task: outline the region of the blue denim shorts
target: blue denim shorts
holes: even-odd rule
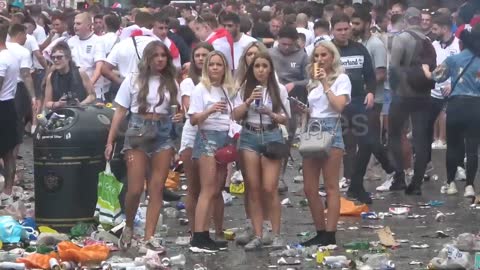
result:
[[[381,114],[384,115],[388,115],[389,113],[390,105],[392,101],[392,90],[388,89],[384,89],[384,100]]]
[[[338,118],[334,117],[331,117],[327,118],[310,118],[307,127],[314,121],[318,121],[321,125],[322,127],[322,131],[332,132],[331,133],[335,132],[335,135],[333,139],[332,147],[338,148],[343,150],[345,148],[343,140],[342,132],[342,128],[341,121],[337,124]],[[334,132],[335,126],[337,126],[335,131]]]
[[[192,156],[193,159],[199,159],[203,155],[211,157],[214,157],[216,151],[221,148],[225,146],[229,141],[228,131],[199,130],[196,135],[193,147]]]
[[[242,128],[240,135],[238,150],[249,150],[261,154],[262,145],[272,142],[278,142],[283,143],[284,139],[282,135],[281,130],[278,128],[266,131],[263,131],[263,141],[262,138],[262,132],[258,132],[246,129],[247,128]]]
[[[159,120],[146,120],[137,114],[132,114],[129,121],[128,125],[128,129],[139,129],[146,125],[154,126],[156,130],[156,137],[154,141],[147,143],[134,147],[131,144],[128,136],[125,136],[124,145],[122,152],[123,153],[128,150],[134,149],[143,151],[149,157],[156,153],[172,148],[175,149],[174,139],[172,136],[172,131],[173,125],[171,120],[169,117]]]

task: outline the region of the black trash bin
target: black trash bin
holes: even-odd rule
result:
[[[37,225],[49,226],[62,232],[68,232],[72,226],[80,222],[90,223],[94,221],[93,217],[97,199],[98,174],[105,169],[104,149],[114,111],[108,108],[96,106],[88,106],[84,107],[69,107],[58,109],[46,116],[49,120],[54,112],[64,120],[62,124],[39,127],[34,137],[34,168],[35,190],[35,212]]]

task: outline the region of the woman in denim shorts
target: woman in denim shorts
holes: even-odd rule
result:
[[[193,232],[195,223],[195,211],[200,189],[198,175],[198,165],[196,160],[192,160],[192,151],[196,134],[198,130],[196,126],[191,125],[188,117],[183,128],[179,152],[183,164],[188,186],[186,200],[185,204],[191,232]],[[202,42],[197,44],[192,51],[191,58],[192,63],[189,68],[188,77],[183,80],[180,84],[180,88],[182,99],[182,105],[185,111],[188,111],[190,104],[190,97],[195,87],[200,81],[204,61],[209,52],[213,51],[214,49],[212,45],[206,42]]]
[[[127,165],[128,188],[125,200],[126,227],[124,229],[119,241],[119,247],[124,250],[131,245],[134,219],[143,192],[147,169],[151,167],[151,176],[148,190],[149,200],[147,211],[144,240],[140,249],[149,249],[158,250],[162,249],[159,239],[153,238],[163,201],[163,193],[164,183],[169,171],[169,167],[174,154],[174,139],[171,134],[173,126],[171,122],[179,122],[183,120],[183,116],[181,112],[174,115],[170,115],[170,107],[180,105],[180,94],[175,79],[176,70],[172,62],[172,58],[167,47],[161,41],[153,41],[147,45],[138,66],[138,73],[133,73],[127,76],[121,85],[115,99],[117,105],[109,134],[105,152],[106,160],[110,159],[117,131],[129,109],[131,113],[123,149]]]
[[[225,179],[227,170],[227,165],[218,163],[215,158],[215,152],[228,144],[231,121],[232,103],[230,98],[233,92],[233,80],[225,57],[220,51],[213,51],[207,55],[203,68],[201,81],[195,88],[190,97],[190,106],[188,112],[192,126],[198,126],[198,131],[195,138],[192,156],[193,159],[198,159],[200,186],[200,193],[195,211],[195,226],[191,244],[190,250],[194,252],[200,252],[213,253],[220,249],[217,243],[210,238],[209,231],[209,225],[211,214],[211,210],[221,200],[223,201],[221,193]]]
[[[334,136],[332,147],[326,158],[303,158],[304,191],[306,195],[317,233],[315,237],[303,243],[304,246],[318,245],[323,246],[336,243],[335,235],[340,211],[340,194],[338,181],[344,149],[340,119],[341,112],[350,100],[351,84],[349,77],[345,74],[341,65],[339,52],[333,43],[329,41],[322,41],[315,48],[310,61],[309,70],[312,81],[308,86],[309,91],[308,98],[309,108],[303,111],[309,116],[308,126],[315,120],[321,125],[322,131],[332,132]],[[323,174],[325,188],[327,195],[328,210],[326,223],[323,203],[318,193],[320,173]]]
[[[276,79],[272,60],[268,52],[258,52],[255,56],[245,75],[244,82],[234,102],[236,107],[234,113],[236,120],[243,120],[243,126],[240,137],[239,146],[242,173],[246,180],[250,214],[255,234],[245,246],[245,250],[261,249],[263,232],[262,225],[264,220],[271,220],[274,237],[272,245],[278,247],[285,246],[280,236],[281,208],[279,195],[277,191],[282,159],[273,159],[263,156],[262,148],[267,144],[273,142],[285,143],[278,124],[286,124],[288,117],[288,94],[285,88],[280,88]],[[267,210],[265,214],[262,209]]]

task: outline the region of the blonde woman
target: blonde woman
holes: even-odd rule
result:
[[[226,164],[217,163],[215,156],[215,152],[227,144],[229,139],[229,131],[231,127],[232,100],[230,98],[233,94],[233,80],[225,57],[220,51],[213,51],[207,55],[202,72],[202,77],[200,82],[195,88],[190,97],[190,107],[188,112],[191,124],[199,127],[194,143],[192,158],[198,160],[200,187],[200,193],[195,212],[195,226],[190,249],[193,252],[199,253],[203,252],[208,253],[214,253],[220,249],[216,242],[211,239],[209,233],[209,224],[211,213],[211,209],[215,206],[215,202],[220,198],[227,171]]]
[[[304,111],[309,118],[309,124],[317,120],[321,125],[322,131],[327,131],[335,134],[332,146],[326,158],[303,158],[304,190],[317,232],[316,236],[301,244],[305,246],[318,245],[323,246],[336,243],[335,235],[340,211],[340,194],[338,181],[344,149],[340,119],[341,113],[350,100],[351,84],[349,77],[345,74],[341,65],[339,52],[333,43],[329,41],[322,41],[316,46],[310,60],[310,64],[308,68],[312,82],[309,86],[308,101],[309,108]],[[324,206],[318,193],[320,173],[322,173],[327,195],[328,211],[326,215],[327,220],[325,223]]]
[[[268,52],[268,50],[263,43],[256,41],[255,42],[251,42],[244,50],[242,55],[239,60],[238,66],[236,70],[234,78],[235,84],[235,89],[239,89],[244,82],[246,72],[251,63],[252,63],[253,59],[258,52]]]
[[[153,41],[147,45],[138,66],[138,73],[133,73],[127,76],[121,85],[115,99],[117,105],[108,138],[105,153],[105,159],[110,160],[117,132],[129,109],[131,113],[123,149],[127,165],[128,188],[125,200],[126,227],[124,229],[119,241],[119,246],[123,251],[131,245],[133,234],[133,223],[144,187],[145,177],[150,166],[151,172],[150,182],[148,186],[149,200],[147,211],[144,240],[139,252],[144,252],[148,249],[159,250],[163,249],[159,240],[153,237],[163,201],[164,182],[168,174],[170,164],[174,154],[174,138],[171,137],[172,121],[177,123],[183,120],[183,114],[180,112],[172,116],[169,111],[172,105],[179,107],[181,97],[175,79],[176,71],[172,62],[172,58],[167,47],[161,41]],[[138,136],[143,130],[149,130],[150,138]]]

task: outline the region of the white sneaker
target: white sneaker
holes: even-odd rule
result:
[[[465,181],[466,179],[466,174],[465,169],[459,166],[458,165],[457,170],[455,176],[455,181]]]
[[[474,189],[472,185],[469,185],[465,187],[464,197],[475,197],[475,193]]]
[[[436,149],[440,150],[441,149],[445,149],[447,148],[447,144],[444,142],[440,140],[436,140],[436,141],[432,143],[432,149]]]
[[[346,179],[345,177],[341,177],[343,178],[339,181],[339,185],[340,189],[345,189],[349,188],[350,184],[350,179]]]
[[[13,204],[14,200],[13,202],[13,197],[12,195],[8,195],[2,192],[0,195],[0,205],[5,206],[7,206]]]
[[[445,183],[445,184],[441,186],[440,194],[441,193],[442,194],[446,194],[448,189],[448,184]]]
[[[451,182],[448,186],[448,188],[446,192],[449,195],[453,195],[457,193],[458,193],[458,192],[455,182]]]
[[[385,182],[381,185],[376,188],[377,191],[382,192],[389,191],[394,179],[394,177],[393,179],[394,173],[390,174],[388,174]]]

